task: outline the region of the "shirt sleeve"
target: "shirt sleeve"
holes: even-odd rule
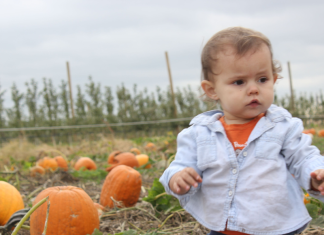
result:
[[[177,138],[177,151],[175,159],[165,171],[162,175],[159,180],[163,185],[167,193],[174,196],[179,199],[181,205],[184,206],[189,200],[191,195],[192,195],[198,191],[202,183],[199,183],[197,188],[191,187],[187,194],[179,195],[171,191],[169,187],[169,182],[172,176],[176,173],[182,170],[187,167],[192,167],[201,177],[202,173],[197,166],[197,149],[196,140],[194,136],[193,131],[194,126],[189,127],[180,132]]]
[[[312,140],[310,136],[302,133],[303,129],[303,125],[301,120],[296,118],[291,118],[291,124],[284,141],[282,152],[285,157],[285,160],[290,173],[294,174],[295,178],[298,182],[300,186],[309,192],[312,196],[324,201],[324,196],[322,196],[316,191],[311,190],[311,180],[310,173],[318,169],[324,169],[324,156],[321,155],[319,149],[315,146],[311,145]]]

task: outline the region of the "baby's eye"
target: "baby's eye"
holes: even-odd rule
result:
[[[265,83],[268,79],[269,78],[263,77],[262,78],[261,77],[259,81],[262,83]]]
[[[232,84],[238,85],[242,85],[244,83],[243,80],[238,80],[236,81]]]

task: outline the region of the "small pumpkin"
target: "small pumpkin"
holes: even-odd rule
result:
[[[68,169],[68,164],[66,160],[61,156],[56,156],[54,159],[57,161],[58,165],[58,167],[64,170],[65,171],[69,170]]]
[[[157,149],[154,143],[149,142],[149,143],[146,144],[145,149],[149,151],[156,151]]]
[[[107,175],[102,187],[100,198],[100,204],[105,207],[107,206],[113,209],[114,204],[110,197],[113,197],[117,201],[122,201],[125,207],[130,207],[136,204],[139,198],[141,190],[142,180],[140,173],[134,169],[128,166],[124,165],[120,165],[112,169],[110,173]]]
[[[132,153],[136,155],[137,155],[141,154],[140,150],[137,148],[133,148],[129,151]]]
[[[34,205],[49,195],[50,207],[46,235],[83,235],[92,234],[95,228],[99,229],[99,221],[98,212],[91,198],[85,191],[80,188],[72,186],[58,186],[54,187],[51,187],[44,190],[38,194],[33,203]],[[43,203],[31,216],[30,223],[30,229],[31,235],[41,235],[44,229],[47,209],[47,203]]]
[[[311,201],[306,198],[310,196],[309,195],[308,193],[304,195],[304,200],[303,198],[304,204],[306,204],[311,203],[309,202]]]
[[[148,164],[147,163],[148,163],[149,159],[149,156],[145,154],[140,154],[135,156],[139,164],[139,166],[143,166],[143,165],[147,164],[146,167],[145,165],[145,169],[151,168],[151,164]]]
[[[311,133],[309,134],[315,135],[316,133],[315,129],[313,128],[309,129],[304,129],[303,133],[307,134]]]
[[[106,168],[106,171],[110,171],[114,168],[119,165],[125,165],[131,167],[139,167],[139,164],[134,154],[129,152],[125,152],[115,151],[111,153],[108,158],[108,164],[111,165],[110,167]]]
[[[95,163],[91,158],[87,157],[82,157],[78,159],[74,166],[75,171],[76,170],[81,170],[79,169],[83,168],[83,170],[96,170],[97,168],[96,164]]]
[[[320,137],[324,137],[324,129],[318,131],[318,136]]]
[[[37,166],[31,167],[30,170],[30,174],[33,178],[34,177],[38,174],[40,175],[44,175],[45,173],[45,169],[42,167],[38,165]]]
[[[42,167],[46,170],[49,170],[54,171],[58,168],[58,164],[56,160],[52,158],[48,157],[45,157],[37,161],[36,165],[38,165]]]
[[[102,216],[104,209],[104,207],[98,203],[94,203],[95,208],[97,209],[99,218]]]
[[[16,213],[15,212],[24,208],[24,205],[23,200],[20,193],[19,192],[15,187],[8,183],[4,181],[0,181],[0,206],[1,210],[0,215],[0,224],[1,226],[5,225],[10,218],[12,214]]]

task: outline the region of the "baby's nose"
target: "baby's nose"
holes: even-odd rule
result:
[[[248,86],[248,95],[254,94],[258,94],[259,92],[258,86],[256,84],[252,84]]]

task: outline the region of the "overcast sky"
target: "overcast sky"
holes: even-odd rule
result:
[[[293,79],[293,85],[296,92],[318,93],[324,84],[324,0],[310,1],[287,0],[283,1],[237,0],[228,1],[208,0],[177,0],[149,1],[97,0],[93,1],[75,0],[44,0],[40,1],[26,0],[5,1],[0,0],[0,84],[2,90],[7,90],[5,97],[7,106],[11,98],[10,89],[15,82],[22,93],[26,91],[25,83],[33,78],[41,84],[44,77],[53,79],[55,86],[63,79],[67,79],[66,61],[69,61],[74,95],[76,95],[76,86],[80,85],[84,90],[84,84],[88,82],[88,77],[92,76],[94,81],[104,86],[109,86],[114,90],[123,83],[130,88],[137,83],[139,91],[145,87],[154,92],[157,85],[166,90],[169,83],[164,51],[168,51],[171,65],[174,87],[183,87],[189,84],[196,90],[200,83],[200,53],[205,42],[218,31],[231,26],[241,26],[258,30],[267,36],[273,44],[274,58],[281,62],[283,69],[282,74],[283,78],[276,86],[277,95],[282,96],[289,93],[289,83],[287,61],[290,61]]]

